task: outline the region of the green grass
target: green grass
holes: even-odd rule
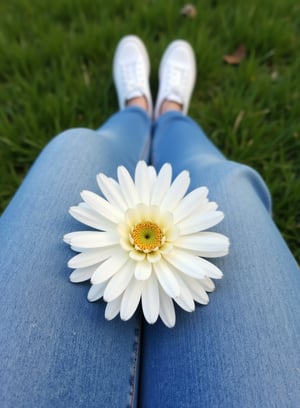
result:
[[[113,0],[105,2],[98,0],[11,0],[0,4],[0,210],[4,209],[32,163],[45,144],[56,134],[67,128],[80,126],[96,128],[118,108],[111,75],[111,62],[115,46],[122,35],[135,32],[145,41],[152,59],[151,85],[155,95],[157,84],[156,74],[161,55],[167,44],[175,38],[183,38],[191,42],[195,49],[198,65],[198,82],[189,112],[203,127],[220,149],[231,159],[251,165],[261,173],[270,188],[274,203],[274,218],[296,257],[300,261],[300,171],[300,78],[300,5],[298,0],[226,0],[195,1],[198,11],[196,19],[183,18],[179,12],[184,2],[167,0],[161,1]],[[240,43],[247,47],[247,57],[238,67],[223,64],[222,57],[235,49]]]

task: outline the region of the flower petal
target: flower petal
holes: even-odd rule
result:
[[[101,173],[97,175],[97,181],[100,189],[108,201],[114,206],[118,208],[123,211],[125,211],[127,207],[127,205],[120,190],[120,187],[118,183],[113,179],[104,175],[104,174]]]
[[[217,279],[221,279],[223,276],[223,274],[221,270],[215,265],[207,260],[202,258],[198,258],[200,262],[201,267],[207,277]]]
[[[92,192],[86,190],[81,192],[81,196],[84,201],[95,211],[103,217],[109,220],[114,223],[118,223],[122,221],[124,217],[122,212],[116,207],[111,204],[106,200],[98,195]]]
[[[148,165],[148,169],[149,185],[149,190],[152,191],[152,189],[157,178],[157,173],[155,168],[153,167],[155,166],[150,165],[149,167]]]
[[[203,280],[199,280],[191,278],[187,276],[184,276],[184,280],[186,284],[190,290],[192,296],[196,302],[201,304],[206,305],[209,303],[209,298],[205,290],[202,285]]]
[[[64,238],[74,247],[79,247],[83,249],[101,248],[110,246],[115,245],[119,243],[119,238],[117,234],[113,232],[88,231],[77,231],[66,235]]]
[[[183,273],[194,278],[201,279],[205,278],[205,273],[202,267],[202,264],[199,257],[189,253],[185,251],[179,250],[174,248],[173,251],[168,254],[164,254],[164,259],[170,264]]]
[[[201,286],[203,286],[203,287],[206,292],[213,292],[215,290],[215,286],[213,281],[210,278],[206,277],[205,279],[201,280]]]
[[[161,205],[160,204],[164,197],[166,192],[170,188],[172,175],[172,169],[171,164],[167,163],[162,166],[162,167],[153,186],[153,188],[151,200],[151,204],[157,205]]]
[[[135,208],[129,208],[126,212],[125,214],[126,220],[127,225],[132,229],[139,223],[142,221],[141,213]]]
[[[120,237],[124,239],[128,239],[130,231],[130,228],[126,222],[122,222],[124,223],[119,223],[117,226],[117,230]]]
[[[136,167],[135,174],[135,183],[139,198],[139,201],[145,204],[150,204],[150,196],[152,184],[151,186],[150,182],[150,178],[147,165],[144,161],[139,161]]]
[[[153,267],[156,274],[158,280],[161,286],[168,296],[173,297],[178,297],[180,294],[180,287],[178,282],[167,263],[162,259],[161,261],[153,264]]]
[[[120,249],[120,250],[115,252],[111,257],[106,260],[98,267],[94,273],[91,278],[91,283],[94,284],[98,284],[103,282],[107,280],[120,270],[125,264],[128,259],[128,256],[126,252]]]
[[[205,230],[210,228],[216,225],[222,221],[224,217],[223,212],[219,211],[214,211],[209,213],[201,214],[197,216],[186,218],[180,225],[180,235],[184,235],[191,234]]]
[[[151,208],[155,209],[153,210],[151,221],[152,221],[158,224],[163,232],[164,233],[165,233],[170,229],[174,228],[173,216],[171,212],[165,211],[161,212],[159,206],[152,206]]]
[[[191,312],[195,310],[195,306],[194,302],[193,297],[189,288],[185,283],[184,279],[181,278],[180,274],[173,270],[173,272],[176,277],[176,278],[180,285],[180,296],[174,298],[174,301],[183,309],[188,312]]]
[[[172,299],[165,293],[163,289],[159,286],[160,305],[160,309],[159,314],[163,322],[167,327],[171,328],[175,326],[176,318],[174,305]]]
[[[127,320],[131,318],[138,306],[140,299],[144,282],[144,281],[137,280],[133,277],[131,281],[125,291],[122,297],[121,305],[120,310],[120,316],[122,320]]]
[[[98,300],[102,298],[104,293],[104,292],[107,282],[103,282],[103,283],[92,285],[88,293],[87,298],[90,302],[93,302]]]
[[[122,239],[121,237],[120,242],[120,246],[125,250],[129,252],[130,250],[131,252],[133,248],[129,241],[129,239]]]
[[[207,202],[206,196],[207,198],[208,191],[207,187],[199,187],[192,191],[184,197],[173,212],[174,214],[174,222],[178,222],[190,215],[194,210],[198,209],[201,205],[203,201]]]
[[[169,228],[166,232],[166,237],[167,241],[172,243],[173,242],[177,239],[179,235],[179,231],[177,227],[173,225],[173,226]]]
[[[105,289],[104,294],[104,299],[106,302],[110,302],[114,300],[122,294],[128,285],[132,278],[134,269],[134,262],[128,260],[124,266],[110,279]]]
[[[105,231],[114,227],[114,224],[110,221],[100,215],[100,214],[89,208],[86,208],[82,206],[74,206],[70,207],[69,212],[73,218],[86,225],[99,230],[103,230]]]
[[[191,250],[196,254],[200,256],[209,257],[220,257],[228,254],[229,246],[229,239],[225,235],[213,232],[201,232],[197,234],[183,236],[179,237],[174,245],[179,248]]]
[[[111,246],[111,247],[96,249],[84,250],[86,251],[82,253],[75,256],[69,260],[68,265],[69,268],[82,268],[94,265],[103,261],[111,256],[115,253],[118,248],[118,246]]]
[[[160,212],[159,207],[154,205],[146,205],[142,203],[141,203],[136,206],[136,210],[139,214],[139,220],[143,222],[144,221],[152,221],[157,222],[158,216],[159,218]]]
[[[132,250],[132,246],[131,248],[131,251],[129,253],[130,258],[135,261],[137,262],[141,262],[145,259],[146,255],[146,254],[140,251],[136,250]]]
[[[133,181],[127,169],[123,166],[119,166],[118,169],[118,178],[121,192],[126,202],[129,207],[132,207],[139,203],[140,200],[135,186]]]
[[[76,269],[70,274],[69,278],[72,283],[78,283],[86,281],[90,279],[95,270],[97,266],[95,265],[90,266],[85,268],[80,268]]]
[[[78,252],[85,252],[86,250],[86,249],[71,245],[70,247],[73,251]]]
[[[153,273],[148,280],[144,284],[142,291],[142,305],[143,313],[147,322],[151,324],[155,323],[158,317],[159,313],[159,292],[158,283],[156,278]]]
[[[164,243],[166,244],[162,244],[164,245],[160,247],[160,250],[161,254],[166,254],[170,253],[173,249],[173,245],[169,243]]]
[[[161,258],[161,253],[158,251],[155,251],[151,252],[147,254],[147,258],[148,262],[153,263],[159,262]]]
[[[216,266],[210,262],[198,256],[191,254],[187,252],[175,249],[169,254],[164,255],[164,259],[175,267],[183,273],[193,278],[199,279],[203,279],[207,276],[211,278],[218,279],[222,278],[223,274],[221,270]]]
[[[149,263],[147,259],[143,261],[141,261],[136,263],[135,268],[135,278],[138,280],[146,280],[150,278],[152,270],[152,266],[151,263]]]
[[[105,317],[107,320],[111,320],[116,317],[119,312],[120,312],[120,308],[121,304],[122,296],[117,297],[115,300],[108,303],[107,304],[105,310]]]
[[[186,193],[190,183],[190,179],[189,172],[185,170],[180,173],[175,179],[168,190],[165,192],[164,197],[161,203],[161,209],[170,211],[174,210],[180,201]]]
[[[218,207],[217,203],[212,201],[208,201],[208,199],[205,199],[201,201],[196,208],[191,211],[190,212],[187,216],[185,216],[183,220],[179,221],[181,226],[182,221],[183,222],[186,222],[188,219],[200,216],[200,214],[205,214],[211,212],[216,211]]]

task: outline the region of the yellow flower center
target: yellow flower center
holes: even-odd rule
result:
[[[138,224],[135,226],[131,234],[132,243],[136,249],[148,253],[156,250],[162,245],[164,237],[162,232],[158,225],[151,222],[147,221]]]

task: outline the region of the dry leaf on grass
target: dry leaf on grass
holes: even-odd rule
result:
[[[237,65],[241,63],[241,61],[245,59],[246,55],[246,49],[244,45],[240,45],[231,55],[225,55],[223,58],[223,60],[227,63],[231,65]]]
[[[186,17],[190,18],[194,18],[196,16],[197,12],[196,7],[192,4],[187,4],[180,10],[180,14]]]

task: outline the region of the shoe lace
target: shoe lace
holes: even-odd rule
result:
[[[186,86],[188,78],[187,73],[187,71],[184,66],[176,65],[172,63],[172,64],[169,65],[168,70],[168,74],[166,77],[165,87],[165,91],[168,96],[172,95],[176,95],[180,98],[182,97],[182,93]]]
[[[121,64],[121,71],[122,81],[126,89],[126,93],[129,95],[133,93],[142,89],[142,86],[145,80],[144,75],[144,71],[143,66],[141,62],[137,60],[133,60],[135,61],[125,63],[127,64]]]

